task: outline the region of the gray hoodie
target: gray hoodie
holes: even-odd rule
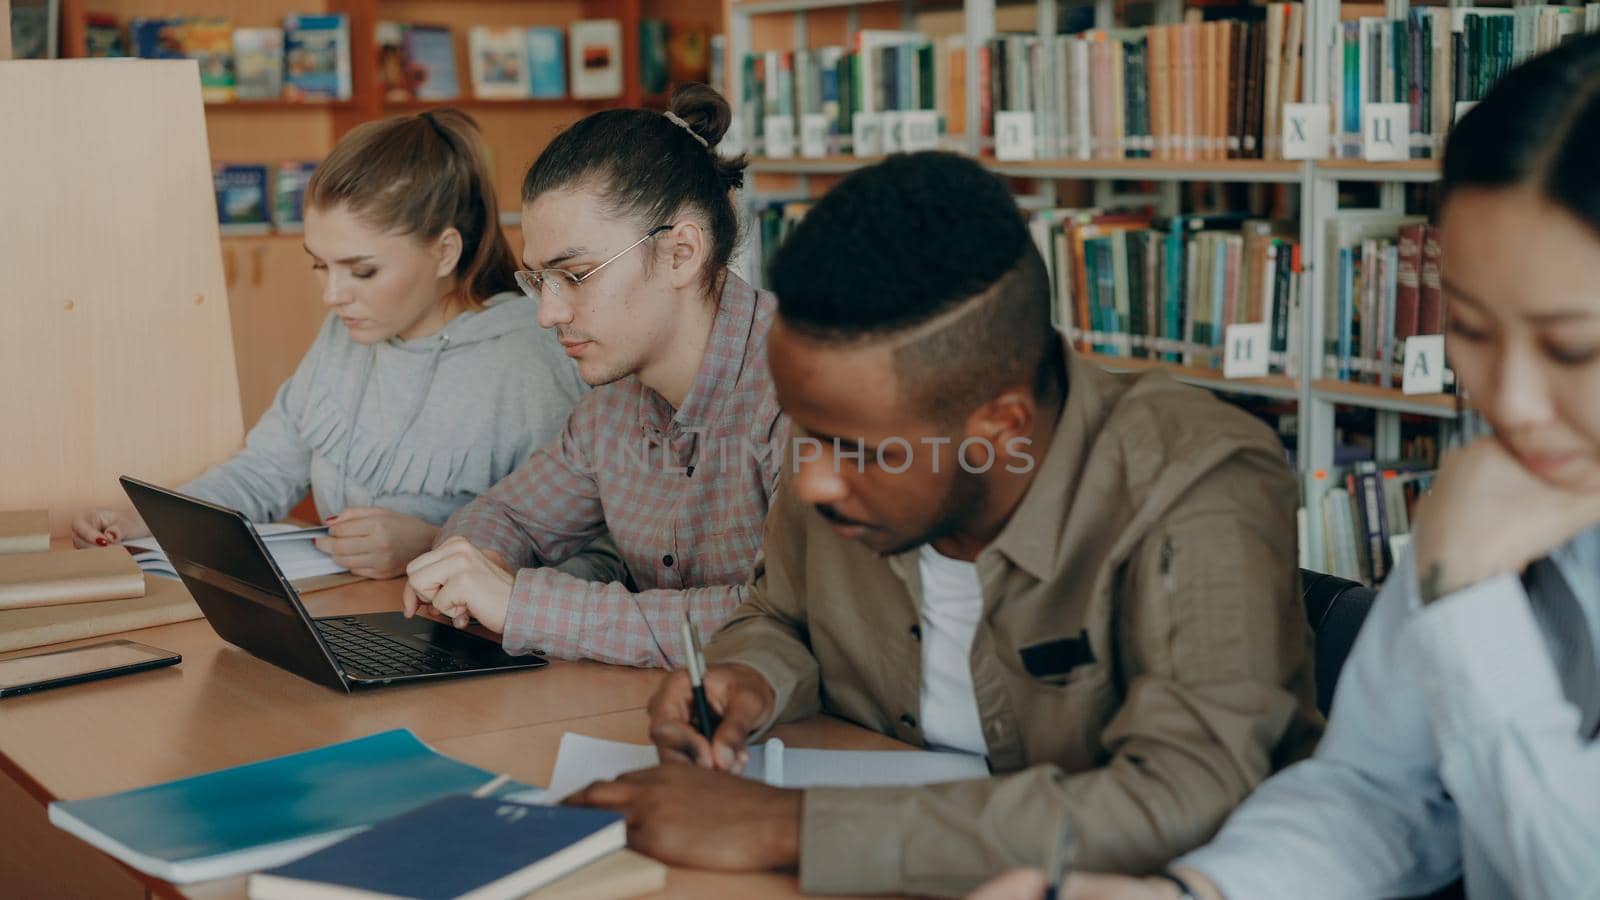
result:
[[[295,372],[248,435],[245,448],[182,488],[186,493],[240,510],[256,523],[281,520],[311,487],[323,519],[352,506],[381,506],[437,524],[517,467],[537,448],[558,436],[576,400],[588,389],[551,331],[537,325],[537,302],[515,292],[496,295],[482,311],[461,313],[433,336],[407,341],[392,339],[372,346],[355,343],[338,317],[331,314]]]

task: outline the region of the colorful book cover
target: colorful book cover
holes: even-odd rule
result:
[[[536,98],[555,99],[564,97],[567,92],[566,76],[567,66],[565,55],[565,35],[562,29],[549,27],[532,27],[527,30],[527,46],[532,96]]]
[[[476,97],[491,99],[515,99],[529,97],[531,92],[530,75],[528,69],[527,39],[525,29],[518,27],[475,26],[468,31],[469,63],[473,92]]]
[[[253,900],[291,900],[324,891],[350,891],[365,897],[519,897],[624,846],[626,838],[623,816],[608,811],[556,806],[534,806],[497,799],[456,795],[437,800],[295,862],[251,877],[249,891]]]
[[[230,19],[216,17],[186,19],[180,33],[180,38],[186,57],[196,60],[199,67],[203,100],[208,103],[229,102],[235,99],[235,85],[233,25]]]
[[[0,20],[0,27],[10,27],[12,58],[19,60],[28,59],[52,59],[60,56],[59,12],[58,0],[10,0],[9,5],[10,12],[9,23]]]
[[[453,36],[450,27],[438,25],[409,25],[404,32],[404,47],[407,60],[417,69],[420,79],[416,86],[416,99],[435,101],[458,99],[460,92]]]
[[[273,222],[278,231],[292,232],[304,229],[304,202],[306,187],[318,163],[311,161],[283,163],[276,168],[273,196]]]
[[[674,22],[666,26],[666,77],[671,83],[708,82],[710,78],[710,45],[712,29],[703,23]]]
[[[389,21],[379,21],[374,28],[377,47],[380,89],[385,102],[402,102],[416,99],[416,86],[421,82],[423,74],[419,67],[412,64],[406,54],[404,39],[406,28],[405,24]]]
[[[405,813],[446,796],[474,791],[494,778],[493,774],[436,753],[407,730],[394,730],[324,747],[97,798],[50,803],[49,821],[138,870],[179,884],[228,876],[287,863],[379,822]],[[513,792],[521,786],[509,786],[502,791]]]
[[[239,100],[279,100],[283,94],[284,34],[281,28],[267,27],[263,28],[238,28],[234,32],[236,94]]]
[[[668,50],[668,25],[664,19],[642,19],[639,26],[640,81],[642,91],[646,94],[659,94],[666,91],[669,83],[667,58]]]
[[[147,59],[185,59],[182,37],[182,21],[178,19],[162,19],[137,17],[130,20],[129,27],[130,38],[135,57]]]
[[[220,225],[224,233],[245,233],[265,230],[269,224],[268,207],[268,168],[263,165],[217,164],[214,168],[214,184]]]
[[[91,12],[85,14],[85,31],[86,55],[90,58],[106,58],[125,57],[129,55],[128,47],[119,20],[112,14]]]
[[[347,100],[351,95],[349,24],[346,15],[292,15],[285,19],[285,94],[288,99],[310,101]]]
[[[621,25],[617,19],[575,20],[570,27],[570,80],[572,97],[580,99],[598,99],[619,97],[623,94]]]

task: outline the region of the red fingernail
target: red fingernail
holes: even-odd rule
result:
[[[103,537],[97,537],[96,540],[97,545],[102,546],[108,546],[108,541]]]
[[[326,521],[330,523],[338,520],[339,516],[335,515],[329,517]]]

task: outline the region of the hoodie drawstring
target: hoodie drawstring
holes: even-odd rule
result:
[[[450,339],[448,334],[441,334],[440,339],[430,355],[428,369],[422,389],[418,394],[402,428],[398,432],[387,454],[388,458],[383,468],[373,482],[373,495],[368,505],[376,502],[398,456],[398,448],[423,412],[438,370],[442,354],[448,347]],[[364,366],[361,384],[351,416],[351,423],[347,434],[344,458],[340,473],[341,510],[349,507],[349,485],[350,463],[358,419],[369,386],[377,349],[375,345],[370,350]]]

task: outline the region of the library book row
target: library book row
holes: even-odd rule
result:
[[[1303,3],[1276,2],[1253,6],[1210,5],[1186,9],[1183,22],[1128,28],[1093,28],[1093,15],[1067,14],[1057,35],[1001,34],[977,43],[976,83],[968,85],[966,36],[873,29],[856,31],[852,45],[743,54],[739,111],[744,140],[770,157],[877,154],[925,147],[939,136],[967,135],[967,91],[977,92],[979,145],[1005,158],[1179,160],[1284,159],[1285,106],[1307,101],[1307,42],[1322,41],[1329,69],[1328,117],[1332,158],[1362,158],[1365,107],[1381,103],[1406,105],[1407,157],[1436,158],[1454,118],[1517,62],[1584,31],[1600,29],[1600,2],[1585,6],[1417,7],[1394,19],[1370,16],[1339,22],[1326,35],[1309,32]],[[934,132],[918,141],[895,140],[902,127]],[[928,113],[932,118],[901,120],[906,113]]]
[[[1237,213],[1159,217],[1146,210],[1058,209],[1033,210],[1029,226],[1051,277],[1055,325],[1074,339],[1081,350],[1113,363],[1118,359],[1148,360],[1190,368],[1227,371],[1227,336],[1235,325],[1260,325],[1266,341],[1266,373],[1296,378],[1308,370],[1301,360],[1307,273],[1297,226]],[[1341,381],[1399,389],[1404,381],[1404,349],[1410,339],[1442,335],[1445,326],[1437,232],[1419,218],[1376,211],[1344,210],[1328,218],[1326,232],[1334,267],[1324,315],[1324,377]],[[764,270],[775,250],[810,209],[810,201],[790,200],[765,203],[755,211]],[[1439,349],[1432,360],[1447,391],[1453,384]]]
[[[474,26],[467,29],[467,65],[471,95],[465,93],[459,72],[455,31],[448,26],[379,21],[373,36],[377,49],[378,80],[385,103],[444,102],[461,99],[514,100],[608,99],[623,96],[623,25],[616,19],[575,20],[565,27]],[[344,14],[287,15],[282,27],[236,27],[229,18],[190,16],[130,19],[125,27],[112,15],[89,12],[86,23],[87,54],[92,57],[191,58],[199,63],[203,99],[208,103],[291,101],[322,102],[351,100],[353,92],[350,19]],[[670,84],[711,80],[713,45],[721,46],[708,25],[652,19],[640,22],[640,70],[645,92],[660,93]]]

